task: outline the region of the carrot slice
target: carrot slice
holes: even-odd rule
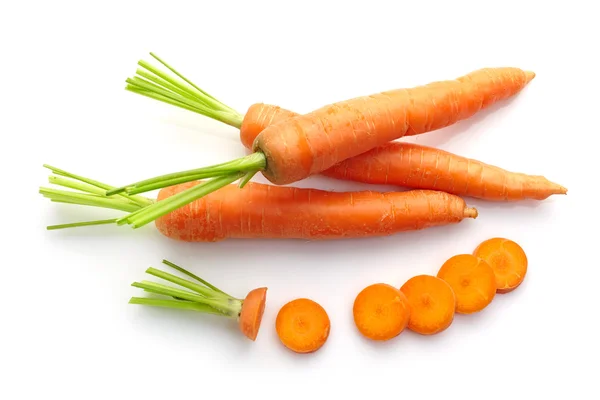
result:
[[[452,257],[445,262],[438,272],[437,276],[447,282],[451,287],[455,294],[457,302],[456,313],[469,314],[481,311],[490,304],[494,297],[496,292],[496,280],[493,269],[487,262],[470,254],[460,254]]]
[[[410,316],[410,306],[407,298],[400,290],[388,284],[380,283],[376,283],[365,288],[359,293],[355,299],[353,309],[353,314],[355,323],[360,333],[364,336],[372,340],[383,341],[391,339],[397,336],[407,327]]]
[[[284,305],[278,313],[276,320],[276,332],[281,342],[289,349],[297,353],[311,353],[320,349],[328,339],[330,331],[330,320],[326,311],[321,305],[312,300],[304,298],[300,298],[291,301]]]
[[[411,314],[408,324],[408,328],[413,331],[420,334],[427,335],[435,334],[443,331],[449,327],[453,321],[456,308],[456,298],[454,292],[449,284],[445,281],[437,277],[429,275],[419,275],[413,277],[404,283],[400,289],[406,296],[409,302],[411,310]]]
[[[473,254],[478,257],[484,260],[491,266],[494,271],[498,293],[507,293],[517,288],[524,281],[528,266],[528,260],[524,251],[520,245],[511,240],[503,238],[491,238],[481,243],[475,250]]]
[[[239,327],[243,334],[254,341],[258,334],[265,308],[267,287],[263,287],[252,290],[248,293],[242,304],[239,320]]]

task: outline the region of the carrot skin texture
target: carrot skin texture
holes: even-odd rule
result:
[[[213,242],[231,238],[250,238],[324,240],[336,239],[387,236],[400,232],[458,223],[464,219],[477,217],[477,210],[467,207],[462,198],[444,192],[419,190],[403,192],[382,193],[370,191],[352,192],[330,192],[322,190],[279,186],[250,182],[242,189],[235,185],[229,185],[157,219],[154,224],[162,234],[173,239],[190,242]],[[189,182],[184,184],[164,188],[159,192],[158,201],[200,183]]]
[[[531,73],[515,68],[485,68],[470,73],[457,79],[432,83],[407,89],[398,89],[330,104],[305,115],[299,115],[269,126],[259,133],[253,143],[252,151],[263,151],[267,160],[267,167],[262,174],[274,184],[281,185],[292,183],[322,172],[340,162],[407,135],[419,134],[439,129],[468,118],[490,105],[518,93],[532,77]]]
[[[267,287],[254,289],[248,293],[243,303],[239,318],[239,325],[240,329],[244,335],[253,341],[255,341],[258,334],[265,308],[266,302],[266,297]]]
[[[390,142],[365,153],[344,161],[321,173],[332,178],[372,184],[385,184],[422,189],[439,190],[457,195],[493,201],[518,201],[528,199],[543,200],[552,195],[566,194],[567,189],[541,176],[513,172],[476,160],[464,157],[439,149],[410,143]]]

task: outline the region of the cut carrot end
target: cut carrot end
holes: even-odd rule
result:
[[[255,341],[259,331],[266,303],[266,299],[267,287],[259,288],[250,291],[244,300],[242,306],[239,319],[239,325],[240,329],[245,336],[254,341]]]
[[[535,78],[536,74],[532,71],[525,71],[526,79],[526,84],[528,83]]]
[[[472,207],[469,207],[464,210],[464,217],[467,218],[472,218],[474,219],[478,217],[478,211],[476,208]]]
[[[280,340],[285,347],[296,353],[312,353],[320,349],[328,339],[330,331],[330,320],[328,314],[322,306],[314,301],[306,298],[299,298],[286,303],[280,310],[276,318],[276,331]]]

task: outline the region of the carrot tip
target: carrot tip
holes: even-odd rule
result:
[[[525,71],[526,79],[526,84],[530,82],[531,80],[535,78],[536,74],[532,71]]]
[[[474,219],[478,217],[478,212],[476,208],[472,207],[469,207],[464,210],[464,217],[467,218],[474,218]]]

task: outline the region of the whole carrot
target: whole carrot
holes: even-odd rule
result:
[[[515,201],[527,199],[543,200],[552,195],[568,193],[566,188],[541,176],[512,172],[477,160],[459,156],[439,149],[410,143],[390,142],[360,155],[344,161],[322,173],[333,178],[373,184],[387,184],[415,188],[439,190],[458,195],[494,201]]]
[[[265,238],[318,240],[386,236],[401,232],[457,223],[466,218],[474,218],[478,215],[476,209],[467,207],[463,199],[443,192],[418,190],[402,192],[379,193],[371,191],[349,192],[336,192],[290,187],[281,187],[250,182],[242,191],[235,185],[229,185],[194,202],[157,219],[156,226],[161,233],[170,238],[186,241],[217,241],[229,238]],[[184,191],[199,183],[192,182],[166,188],[160,191],[158,201]]]
[[[458,223],[467,218],[477,218],[477,210],[467,206],[462,198],[444,192],[420,190],[384,193],[370,191],[348,192],[332,192],[316,189],[286,187],[250,182],[244,190],[231,184],[155,219],[155,225],[162,234],[173,239],[191,242],[213,242],[231,238],[254,238],[319,240],[386,236],[401,232]],[[40,192],[52,201],[116,209],[130,213],[124,217],[99,221],[79,222],[48,227],[54,229],[101,224],[124,224],[126,218],[193,188],[202,186],[201,182],[189,182],[161,189],[156,200],[124,194],[106,196],[102,194],[114,187],[48,166],[57,175],[50,178],[50,183],[78,190],[74,192],[41,187]]]
[[[533,75],[514,68],[502,69],[483,69],[454,80],[432,83],[409,89],[398,89],[330,104],[304,115],[299,115],[269,126],[256,137],[252,147],[253,153],[246,157],[217,165],[155,177],[121,187],[106,193],[112,195],[124,192],[134,194],[203,178],[214,178],[203,186],[197,187],[181,193],[130,217],[125,222],[132,226],[138,227],[239,179],[241,188],[259,171],[275,185],[289,184],[321,172],[351,157],[356,156],[407,134],[426,132],[444,127],[469,117],[499,98],[506,98],[524,86]],[[155,82],[168,82],[162,86],[175,88],[174,93],[188,103],[190,98],[196,96],[209,104],[217,104],[218,117],[232,113],[223,104],[194,86],[194,90],[186,91],[175,81],[169,81],[167,76],[150,69]],[[139,91],[154,97],[156,84],[139,82],[143,78],[138,78]],[[163,100],[168,98],[166,93],[162,93]]]

